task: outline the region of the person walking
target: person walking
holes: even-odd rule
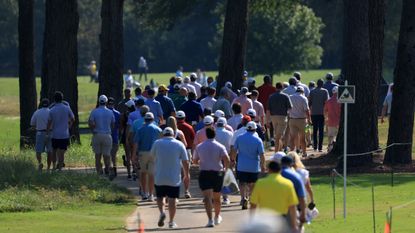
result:
[[[204,127],[196,132],[194,143],[194,148],[196,148],[200,143],[204,142],[207,138],[206,133],[206,129],[209,128],[214,128],[214,119],[212,116],[208,115],[204,117],[203,121]]]
[[[307,85],[302,83],[301,80],[302,76],[300,72],[296,71],[295,73],[294,71],[293,77],[294,75],[294,79],[295,77],[297,81],[297,86],[299,86],[303,87],[304,91],[304,95],[307,97],[309,96],[310,92],[310,91]]]
[[[384,118],[389,116],[391,112],[392,103],[393,93],[393,84],[391,84],[390,87],[390,93],[387,94],[384,100],[381,115],[381,123],[384,123]]]
[[[222,88],[220,92],[220,95],[216,102],[214,103],[212,108],[212,112],[217,112],[215,111],[220,110],[224,112],[226,118],[229,119],[231,116],[232,118],[232,112],[230,103],[228,100],[228,96],[229,92],[226,89]]]
[[[138,158],[140,162],[140,177],[141,187],[143,192],[143,196],[142,200],[147,200],[154,201],[154,197],[153,193],[154,187],[154,158],[150,152],[153,144],[160,136],[162,131],[154,122],[154,116],[152,112],[147,112],[144,117],[145,124],[136,132],[137,138],[137,142],[134,143],[133,150],[133,155],[138,154]],[[148,178],[148,184],[146,183]]]
[[[184,172],[183,181],[188,182],[190,176],[189,173],[189,161],[184,145],[179,141],[175,139],[173,128],[167,127],[163,131],[163,138],[156,140],[152,146],[150,154],[154,159],[154,166],[155,170],[154,179],[157,200],[157,204],[160,214],[158,222],[158,227],[163,227],[166,218],[165,209],[165,197],[168,197],[169,225],[168,223],[169,228],[176,228],[178,227],[174,220],[176,212],[176,201],[179,197],[182,178],[181,172],[183,167]]]
[[[197,92],[195,87],[191,83],[190,77],[186,76],[183,80],[183,84],[180,86],[186,88],[189,94],[191,92],[195,93],[196,97],[197,96]]]
[[[195,132],[192,126],[185,121],[186,116],[184,112],[182,111],[178,111],[176,115],[178,129],[182,131],[185,137],[187,144],[186,148],[188,155],[190,161],[192,158],[192,148],[195,137]]]
[[[221,203],[220,201],[222,185],[223,185],[224,171],[229,167],[229,158],[225,147],[215,140],[216,133],[214,128],[206,128],[206,136],[207,140],[198,145],[195,150],[193,162],[199,165],[200,172],[199,177],[199,186],[203,193],[205,209],[208,217],[208,222],[206,227],[213,227],[220,224],[222,222],[222,218],[220,214],[221,208]],[[212,205],[214,209],[214,218],[213,220]]]
[[[330,152],[333,147],[338,131],[340,120],[341,109],[341,105],[338,101],[337,96],[338,88],[337,86],[332,89],[333,94],[326,103],[325,106],[325,113],[327,120],[328,133],[327,131],[328,138],[328,152]]]
[[[264,147],[262,142],[260,138],[254,135],[256,132],[257,126],[255,122],[251,121],[246,124],[246,133],[236,138],[234,145],[234,150],[231,156],[232,161],[236,161],[235,160],[237,156],[237,176],[239,180],[242,199],[241,201],[242,209],[247,209],[250,196],[252,192],[254,185],[258,178],[259,173],[265,171],[265,164]]]
[[[241,106],[239,103],[235,103],[231,105],[233,106],[232,107],[233,115],[232,117],[228,119],[228,125],[230,125],[233,129],[235,132],[238,129],[239,123],[240,125],[243,117]]]
[[[156,92],[152,89],[151,89],[146,93],[148,93],[148,97],[145,101],[145,105],[146,105],[150,108],[150,112],[152,112],[153,113],[155,118],[154,119],[157,124],[162,124],[164,120],[163,115],[163,111],[160,102],[154,99],[155,93]]]
[[[124,78],[125,87],[129,89],[133,87],[134,82],[134,78],[132,74],[132,71],[129,69],[127,72],[127,73]]]
[[[75,120],[74,115],[70,107],[67,103],[63,101],[63,92],[57,91],[54,95],[54,103],[50,109],[50,119],[48,125],[48,129],[51,129],[51,133],[52,139],[51,139],[53,151],[52,162],[55,161],[57,170],[61,170],[65,166],[64,159],[65,153],[69,145],[69,140],[70,136],[69,132],[69,128],[71,128]]]
[[[50,120],[49,99],[45,98],[41,100],[39,108],[33,114],[31,118],[30,124],[32,128],[36,129],[36,139],[35,146],[36,158],[38,162],[38,169],[40,172],[43,168],[43,165],[41,155],[44,151],[47,155],[47,170],[49,170],[52,162],[52,150],[51,141],[48,129],[48,121]],[[52,165],[55,166],[55,164]]]
[[[196,92],[196,96],[199,97],[201,96],[201,89],[202,85],[201,84],[197,82],[197,74],[195,73],[191,73],[190,76],[190,81],[192,82],[188,83],[194,87]]]
[[[114,97],[109,97],[108,100],[107,104],[107,108],[113,112],[114,118],[114,125],[111,131],[112,143],[111,153],[110,155],[112,164],[114,178],[115,177],[117,176],[117,154],[119,147],[119,139],[120,123],[121,113],[114,109],[115,101]]]
[[[161,106],[163,113],[163,118],[166,119],[171,116],[175,117],[176,111],[173,101],[167,96],[169,89],[163,84],[158,87],[158,94],[155,98],[155,100],[159,102]]]
[[[207,91],[208,95],[208,96],[201,100],[200,103],[202,105],[202,109],[211,109],[212,111],[214,104],[218,101],[213,97],[215,97],[216,91],[216,89],[212,87],[208,87]]]
[[[241,106],[241,112],[244,113],[249,109],[254,107],[253,106],[251,99],[248,98],[249,95],[251,95],[251,91],[250,93],[247,87],[242,87],[239,96],[233,100],[232,104],[237,103],[239,103]]]
[[[258,208],[262,209],[266,209],[274,211],[279,214],[289,216],[291,229],[294,231],[298,231],[297,218],[297,214],[296,207],[299,202],[292,182],[281,175],[281,167],[280,162],[271,158],[271,160],[268,164],[268,175],[264,178],[259,179],[256,183],[251,196],[251,202],[250,209],[254,210]],[[278,194],[278,196],[274,195]]]
[[[234,133],[226,129],[227,123],[227,121],[225,117],[219,117],[216,123],[216,135],[215,140],[224,146],[225,146],[227,153],[230,154],[231,148],[231,142],[233,134]],[[231,204],[230,200],[226,194],[223,194],[223,200],[222,204],[227,205]]]
[[[333,77],[334,77],[333,73],[327,73],[326,76],[326,81],[323,86],[323,88],[327,90],[331,98],[332,95],[333,97],[333,91],[332,93],[333,88],[337,86],[338,87],[339,85],[337,83],[333,82]]]
[[[257,99],[259,95],[259,93],[257,90],[253,90],[251,95],[251,99],[253,104],[253,108],[256,112],[256,118],[263,127],[265,122],[264,120],[265,114],[264,107],[261,102],[260,103]]]
[[[282,83],[278,82],[276,85],[276,92],[270,96],[268,103],[267,110],[266,115],[267,113],[267,124],[270,129],[272,124],[274,130],[275,148],[275,153],[281,150],[283,145],[282,140],[286,132],[288,121],[288,111],[292,108],[292,104],[290,99],[288,95],[282,92],[283,88]]]
[[[201,104],[200,103],[196,101],[196,97],[195,93],[189,93],[188,98],[189,99],[180,106],[180,110],[184,112],[186,116],[186,122],[192,125],[196,125],[203,117],[203,109]]]
[[[289,96],[290,96],[296,93],[297,89],[297,79],[294,77],[290,77],[292,78],[289,78],[288,82],[289,86],[283,89],[282,92],[288,95]]]
[[[148,67],[146,59],[142,56],[141,56],[139,60],[138,66],[139,70],[139,81],[141,82],[142,77],[144,74],[145,82],[147,82],[147,75]]]
[[[108,99],[104,94],[99,97],[99,106],[91,112],[88,123],[89,123],[89,126],[93,133],[91,146],[95,154],[95,166],[97,174],[101,175],[103,174],[102,165],[102,157],[104,158],[105,170],[105,175],[109,175],[111,180],[113,177],[112,173],[111,162],[111,149],[113,144],[111,134],[111,130],[113,127],[115,122],[115,118],[113,112],[106,107]]]
[[[325,122],[324,113],[324,108],[325,104],[329,97],[329,94],[327,90],[323,88],[324,81],[320,78],[317,82],[317,87],[310,93],[309,98],[309,105],[311,109],[311,119],[313,123],[313,145],[314,151],[322,152],[323,141],[324,137],[324,126]]]
[[[303,157],[307,157],[306,149],[305,134],[305,129],[307,122],[311,123],[310,111],[307,98],[304,95],[304,89],[300,86],[299,86],[296,93],[290,96],[290,99],[292,104],[292,108],[289,112],[290,119],[289,123],[290,133],[290,141],[291,141],[290,145],[292,146],[291,150],[295,150],[296,147],[298,151],[302,150]]]

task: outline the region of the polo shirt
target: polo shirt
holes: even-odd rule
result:
[[[234,99],[232,103],[232,104],[237,103],[239,103],[241,106],[241,110],[242,114],[244,114],[246,113],[248,109],[253,108],[253,105],[251,99],[247,98],[247,96],[241,95],[240,96]]]
[[[297,119],[303,119],[307,118],[307,116],[306,112],[309,110],[308,101],[306,97],[298,93],[295,94],[290,96],[290,99],[292,104],[292,108],[289,112],[289,114],[290,118]]]
[[[90,115],[89,120],[91,122],[95,124],[95,128],[94,126],[93,131],[95,134],[111,134],[111,124],[115,122],[115,118],[113,112],[106,107],[104,106],[99,106],[99,107],[93,110]]]
[[[182,131],[185,137],[187,143],[187,147],[188,149],[192,148],[192,146],[194,142],[195,136],[195,132],[192,126],[184,121],[185,120],[179,120],[178,119],[177,124],[178,129]]]
[[[271,115],[286,116],[288,115],[288,110],[292,109],[292,104],[289,96],[281,91],[276,92],[270,96],[268,104],[268,111],[269,109]]]
[[[246,127],[242,126],[244,127],[242,127],[238,129],[234,132],[231,140],[230,143],[231,146],[234,146],[237,138],[241,135],[245,134],[247,131],[246,132]],[[253,135],[259,138],[259,136],[256,131]]]
[[[274,93],[276,92],[276,88],[270,84],[264,84],[259,87],[258,88],[259,95],[258,96],[258,101],[261,102],[264,108],[264,111],[266,111],[268,106],[269,97]]]
[[[227,121],[227,124],[231,126],[235,132],[238,128],[238,125],[241,123],[243,116],[242,114],[237,114],[233,116]]]
[[[205,171],[222,171],[223,169],[222,159],[228,156],[227,152],[225,147],[215,140],[213,139],[207,139],[202,143],[197,146],[194,152],[194,159],[199,160],[199,169]]]
[[[171,116],[171,113],[176,111],[173,101],[168,97],[164,95],[160,94],[155,97],[155,100],[159,102],[161,106],[161,108],[163,112],[163,118],[166,119]]]
[[[302,198],[306,197],[305,187],[301,177],[300,176],[296,171],[291,168],[285,167],[283,167],[281,173],[281,175],[289,180],[293,183],[294,187],[296,193],[298,198]]]
[[[169,98],[171,98],[176,109],[180,109],[181,105],[187,101],[188,100],[186,96],[182,96],[176,92],[174,93],[169,94]]]
[[[284,93],[288,95],[288,96],[292,95],[296,93],[297,87],[293,85],[291,85],[289,86],[282,91]]]
[[[202,109],[211,109],[211,110],[213,109],[213,105],[215,104],[217,100],[213,97],[212,96],[208,96],[206,97],[200,101],[201,106],[202,104]]]
[[[160,117],[163,117],[163,110],[162,110],[160,102],[152,98],[148,98],[145,102],[145,105],[147,105],[152,113],[154,114],[154,121],[158,123],[159,123]]]
[[[132,126],[130,128],[130,132],[133,133],[133,141],[134,143],[138,143],[138,135],[137,133],[140,128],[144,125],[144,118],[142,117],[140,118],[139,118],[133,122]]]
[[[141,114],[139,109],[138,109],[133,112],[129,113],[128,118],[127,125],[132,126],[135,120],[140,119],[138,118],[142,118]]]
[[[283,215],[287,214],[290,206],[298,205],[299,202],[295,190],[291,181],[285,178],[279,174],[271,173],[265,177],[260,179],[256,182],[252,193],[250,198],[250,202],[256,205],[261,209],[268,209],[276,212]]]
[[[324,115],[324,106],[326,102],[329,98],[329,94],[327,90],[323,88],[316,88],[310,92],[309,99],[309,104],[311,108],[311,115]]]
[[[155,171],[154,178],[155,184],[159,186],[163,185],[176,187],[181,185],[181,162],[188,160],[187,152],[182,142],[177,140],[172,137],[164,137],[155,141],[151,149],[151,154],[155,160]]]
[[[195,82],[188,83],[194,87],[196,91],[196,96],[201,96],[201,89],[202,85],[196,82]]]
[[[35,111],[31,118],[30,125],[36,127],[36,130],[41,131],[47,130],[49,119],[50,121],[50,111],[48,107],[43,107]]]
[[[232,111],[230,103],[228,100],[221,96],[218,99],[214,104],[212,108],[212,113],[216,112],[218,110],[222,110],[224,112],[225,116],[227,119],[231,117],[232,115]]]
[[[112,108],[108,108],[113,112],[114,118],[114,127],[112,128],[112,132],[111,134],[113,142],[113,144],[118,144],[119,138],[120,119],[121,117],[120,112]]]
[[[225,146],[227,152],[229,153],[230,151],[230,145],[233,134],[233,133],[223,127],[217,127],[216,130],[216,138],[215,136],[216,141]]]
[[[339,86],[338,84],[333,82],[329,80],[328,80],[323,84],[323,88],[325,88],[328,92],[331,98],[332,95],[333,97],[333,93],[332,91],[335,86]]]
[[[145,123],[137,132],[137,138],[138,150],[141,151],[150,151],[153,144],[158,138],[159,140],[162,131],[158,126],[152,123]]]
[[[180,106],[180,110],[184,111],[186,116],[186,122],[190,122],[190,123],[194,121],[199,122],[199,117],[203,117],[203,112],[202,105],[194,100],[189,100],[185,102]]]
[[[304,91],[304,95],[307,97],[309,96],[310,92],[310,90],[307,85],[302,83],[299,81],[298,80],[297,86],[299,86],[303,87]]]
[[[194,86],[189,83],[184,83],[180,86],[186,88],[190,94],[190,92],[192,92],[196,94],[196,97],[197,95],[198,97],[197,92]]]
[[[72,119],[74,119],[74,115],[69,105],[62,103],[54,103],[50,110],[50,120],[52,123],[52,138],[57,139],[66,139],[70,137],[69,132],[69,127],[68,122]]]
[[[235,149],[238,153],[237,171],[256,173],[260,171],[260,155],[264,153],[264,147],[262,142],[260,138],[256,136],[251,132],[246,132],[246,133],[238,137],[237,138],[234,145]]]

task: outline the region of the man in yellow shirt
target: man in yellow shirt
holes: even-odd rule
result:
[[[278,161],[271,160],[268,165],[268,169],[269,173],[267,177],[258,180],[256,183],[251,196],[251,210],[254,211],[258,207],[261,209],[268,209],[289,217],[292,230],[298,230],[296,211],[296,206],[299,202],[292,182],[285,178],[281,176],[280,172],[282,167]]]

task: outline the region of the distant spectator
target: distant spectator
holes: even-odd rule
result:
[[[314,150],[319,150],[319,152],[322,152],[322,148],[324,136],[324,126],[325,122],[324,113],[324,108],[325,104],[329,97],[328,91],[322,87],[324,83],[322,79],[317,80],[317,87],[310,93],[309,98],[309,105],[311,109],[311,117],[313,124],[313,146]],[[317,136],[318,133],[318,138]]]
[[[120,112],[114,109],[115,100],[113,97],[109,97],[108,100],[107,105],[108,109],[112,111],[114,116],[114,125],[111,131],[112,140],[111,157],[113,172],[113,174],[116,178],[117,174],[117,165],[116,167],[117,161],[117,154],[119,147],[119,140],[120,124],[120,120],[121,116]]]
[[[239,103],[235,103],[231,105],[233,106],[232,107],[233,115],[228,121],[228,125],[229,125],[234,129],[232,130],[236,131],[238,126],[241,122],[243,117],[241,106]]]
[[[147,76],[148,66],[147,62],[145,58],[141,56],[139,60],[138,66],[139,68],[139,81],[141,82],[142,77],[144,74],[145,82],[147,82]]]
[[[301,80],[302,77],[300,76],[302,76],[300,72],[296,71],[298,72],[294,72],[293,76],[297,79],[297,86],[302,86],[304,90],[304,94],[307,98],[309,96],[310,92],[310,91],[307,85],[302,83]]]
[[[218,99],[214,104],[212,108],[212,111],[215,112],[216,110],[220,110],[224,112],[225,116],[225,117],[229,119],[232,115],[232,112],[230,103],[227,98],[229,93],[228,91],[222,88]]]
[[[132,88],[134,83],[134,78],[132,74],[132,71],[129,69],[127,72],[127,73],[124,78],[124,80],[126,88]]]
[[[393,85],[394,84],[390,85],[390,93],[388,93],[384,100],[383,105],[381,116],[381,123],[384,123],[384,117],[386,116],[388,117],[390,115],[391,111],[392,103],[393,89]]]
[[[334,87],[332,90],[333,94],[326,103],[325,106],[325,115],[327,119],[328,133],[328,151],[330,151],[333,147],[333,145],[336,140],[336,138],[338,131],[340,119],[341,108],[341,104],[337,102],[337,97],[338,87]]]
[[[167,96],[167,92],[170,90],[164,85],[160,85],[158,88],[158,94],[155,98],[155,100],[159,102],[161,106],[163,113],[163,118],[166,119],[170,116],[175,116],[176,109],[175,108],[173,101],[168,97]]]
[[[148,99],[145,101],[145,105],[146,105],[150,108],[150,112],[152,112],[154,116],[154,120],[157,124],[161,124],[162,123],[164,119],[163,116],[163,111],[160,102],[154,99],[155,93],[156,92],[152,89],[151,89],[147,91],[148,95]]]
[[[333,94],[333,92],[332,91],[335,86],[340,86],[337,83],[333,82],[333,75],[334,77],[333,73],[327,73],[326,76],[326,81],[323,86],[323,88],[327,90],[329,94],[330,98]]]
[[[197,82],[197,74],[195,73],[191,73],[190,76],[190,82],[191,80],[190,85],[191,85],[195,88],[197,97],[200,97],[201,95],[201,89],[202,85],[201,84]]]
[[[265,114],[264,107],[261,102],[260,102],[257,100],[259,93],[257,90],[253,90],[251,95],[251,99],[253,104],[253,109],[255,109],[256,113],[256,119],[260,122],[261,126],[264,126],[264,120]]]
[[[186,113],[186,122],[192,125],[195,125],[202,119],[203,115],[202,105],[196,101],[196,97],[195,93],[189,93],[188,100],[181,105],[179,109]]]
[[[241,105],[241,109],[242,113],[245,113],[248,109],[253,108],[252,100],[247,97],[252,94],[249,91],[247,87],[242,87],[240,93],[239,97],[235,98],[232,104],[237,103],[238,103]]]
[[[216,89],[211,87],[207,88],[208,96],[201,100],[200,103],[201,104],[203,109],[204,109],[208,108],[212,110],[213,109],[213,105],[215,104],[217,100],[214,98],[216,93]]]

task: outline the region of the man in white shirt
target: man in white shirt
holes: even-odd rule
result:
[[[200,97],[201,95],[201,89],[202,85],[197,82],[196,83],[197,77],[196,73],[191,73],[190,76],[190,81],[192,82],[188,83],[193,86],[195,89],[197,97]]]
[[[297,86],[299,86],[303,87],[304,91],[305,98],[306,97],[308,97],[310,93],[310,91],[307,85],[302,83],[301,82],[301,73],[297,71],[298,72],[294,72],[293,76],[297,79]]]
[[[186,88],[188,92],[192,92],[196,94],[196,98],[198,97],[197,92],[195,88],[190,82],[190,77],[186,76],[183,80],[183,84],[180,86]]]
[[[217,101],[214,97],[216,93],[216,89],[212,87],[208,87],[207,94],[208,92],[208,96],[201,100],[200,103],[202,105],[203,111],[204,109],[208,109],[212,110],[213,108],[213,106]]]
[[[133,87],[134,79],[132,75],[132,71],[130,70],[128,70],[128,71],[125,77],[124,76],[125,87],[127,88],[131,88]]]
[[[143,75],[144,75],[145,80],[147,83],[147,76],[148,66],[146,60],[141,56],[139,60],[139,65],[138,63],[139,71],[139,75],[140,73],[139,80],[140,82]]]
[[[41,160],[41,153],[46,152],[47,154],[47,170],[49,170],[51,165],[52,159],[52,152],[51,139],[49,135],[48,126],[48,122],[50,119],[49,100],[45,98],[41,100],[40,108],[34,112],[33,116],[32,114],[30,125],[36,129],[36,142],[35,146],[36,156],[38,163],[38,168],[40,172],[43,167]]]

